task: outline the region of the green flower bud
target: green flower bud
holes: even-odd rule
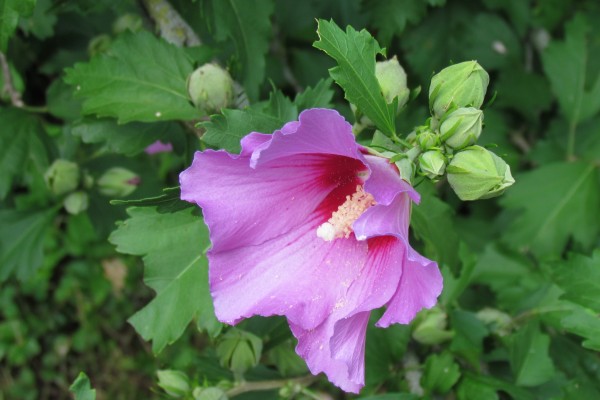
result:
[[[228,397],[222,389],[215,387],[204,388],[196,387],[192,393],[194,400],[228,400]]]
[[[58,196],[67,193],[76,189],[79,182],[79,169],[78,165],[70,161],[62,159],[56,159],[44,174],[45,182],[52,193]]]
[[[489,82],[489,76],[485,70],[475,61],[467,61],[447,67],[441,71],[432,78],[429,93],[429,104],[432,115],[440,119],[449,110],[462,107],[471,107],[480,108],[482,104]]]
[[[387,103],[391,104],[394,98],[398,97],[398,109],[405,105],[408,100],[410,92],[407,86],[407,75],[395,56],[392,59],[375,63],[376,67],[375,74],[379,84],[381,91],[384,96]]]
[[[429,130],[425,130],[425,131],[418,133],[416,137],[417,142],[420,148],[425,151],[433,147],[439,146],[440,142],[439,135]]]
[[[455,150],[459,150],[468,146],[475,144],[481,133],[483,124],[483,111],[472,107],[460,108],[452,112],[443,122],[440,127],[441,140],[448,146]]]
[[[428,178],[432,180],[436,180],[440,178],[444,173],[446,168],[446,158],[440,151],[436,150],[432,150],[422,153],[419,157],[419,165],[421,173],[428,177]]]
[[[448,180],[452,188],[461,200],[474,200],[495,197],[503,193],[505,189],[515,183],[509,167],[504,160],[481,146],[471,146],[457,153],[453,158],[447,168]]]
[[[121,167],[113,167],[106,171],[99,179],[97,183],[100,193],[108,197],[124,197],[129,195],[136,189],[140,182],[140,179],[138,175],[131,171]]]
[[[223,108],[228,107],[233,101],[233,96],[234,90],[233,85],[233,81],[228,72],[215,64],[208,63],[195,70],[188,79],[187,86],[190,97],[195,106],[204,113],[208,114],[218,112]]]
[[[420,317],[412,334],[413,338],[420,343],[428,345],[433,345],[441,343],[450,339],[454,336],[454,332],[446,330],[447,326],[447,315],[438,308],[434,308],[425,312],[424,315]]]
[[[71,193],[64,199],[63,204],[66,210],[69,214],[76,215],[83,211],[87,210],[89,203],[89,197],[87,193],[82,191],[77,191],[72,193]]]
[[[129,30],[133,32],[137,32],[141,30],[143,26],[143,22],[141,17],[139,15],[130,13],[126,13],[118,18],[114,23],[112,27],[114,34],[119,34],[125,32]]]
[[[168,395],[172,397],[179,398],[184,396],[191,390],[189,379],[186,374],[180,371],[174,370],[158,370],[157,375],[159,380],[158,384]]]
[[[110,36],[106,34],[103,34],[96,36],[91,39],[88,45],[88,52],[91,57],[101,54],[105,53],[110,47],[112,40]]]
[[[237,329],[232,329],[222,336],[222,340],[217,347],[217,354],[220,360],[221,365],[228,368],[236,374],[242,374],[259,363],[262,351],[262,340],[253,334]]]
[[[489,327],[492,332],[501,336],[505,336],[509,334],[511,329],[512,321],[511,317],[508,314],[496,309],[486,307],[476,313],[478,319],[483,322]]]

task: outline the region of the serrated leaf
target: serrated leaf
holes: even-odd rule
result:
[[[582,255],[573,255],[568,261],[559,263],[554,270],[556,284],[562,288],[565,292],[560,298],[572,301],[600,313],[600,250],[596,249],[591,258],[586,257]]]
[[[572,307],[569,314],[561,320],[561,324],[564,329],[570,332],[578,335],[584,338],[582,346],[596,351],[600,351],[600,338],[598,334],[600,331],[600,316],[596,313],[588,309],[575,307]]]
[[[166,120],[192,120],[202,116],[189,100],[185,81],[193,69],[192,61],[184,50],[168,43],[145,31],[141,31],[135,34],[128,32],[120,36],[111,46],[108,51],[94,58],[89,63],[78,63],[72,68],[66,69],[65,81],[74,86],[77,97],[83,98],[83,113],[116,118],[121,124],[132,121],[151,122]]]
[[[326,79],[322,79],[313,87],[309,87],[295,97],[294,103],[299,111],[312,108],[331,108],[332,104],[331,102],[335,93],[331,87],[332,81],[331,77]]]
[[[250,100],[256,101],[259,96],[259,86],[264,80],[266,62],[265,57],[269,47],[269,38],[272,26],[270,20],[271,15],[274,10],[274,3],[270,0],[247,1],[243,0],[216,0],[211,2],[214,12],[215,36],[217,40],[231,39],[235,42],[236,51],[243,69],[243,80],[246,91]]]
[[[600,229],[600,188],[598,184],[598,170],[595,165],[582,162],[574,163],[557,163],[545,165],[535,170],[517,176],[515,185],[499,201],[508,209],[523,210],[522,214],[512,223],[505,233],[504,237],[506,241],[516,248],[530,248],[535,255],[548,258],[560,256],[570,236],[582,246],[588,247],[593,244]]]
[[[391,104],[387,104],[375,75],[376,54],[386,55],[384,51],[373,37],[365,30],[358,32],[349,25],[345,32],[332,21],[319,20],[317,32],[319,36],[319,41],[314,42],[313,46],[323,51],[337,61],[337,66],[329,70],[331,76],[344,91],[346,99],[358,107],[381,131],[389,136],[396,134],[395,117],[397,109],[397,98]]]
[[[45,234],[57,210],[32,211],[0,210],[0,283],[13,273],[21,280],[27,280],[43,262],[43,247]]]
[[[184,134],[180,126],[173,122],[142,123],[136,122],[120,125],[111,119],[88,119],[75,124],[72,129],[73,134],[80,137],[84,143],[91,143],[102,144],[107,151],[123,154],[128,156],[132,156],[141,153],[148,146],[158,140],[166,142],[181,141]]]
[[[579,13],[571,21],[566,24],[565,40],[561,42],[551,42],[542,55],[543,67],[562,110],[572,124],[576,124],[596,114],[600,109],[600,75],[588,76],[588,60],[590,56],[587,46],[590,39],[587,34],[589,30],[587,20]]]
[[[520,386],[537,386],[551,379],[555,373],[554,364],[548,353],[550,342],[549,336],[541,332],[539,325],[535,322],[531,322],[512,336],[509,345],[510,357],[512,369],[515,376],[516,384]]]
[[[203,252],[209,245],[208,232],[200,217],[193,215],[194,209],[189,209],[170,214],[161,214],[151,208],[140,208],[132,207],[127,210],[130,218],[122,223],[109,237],[109,241],[117,246],[117,252],[143,256],[145,267],[144,280],[146,284],[156,291],[157,295],[151,302],[128,320],[145,340],[152,340],[152,350],[158,354],[167,345],[177,340],[194,317],[210,319],[215,319],[212,302],[208,288],[207,262]]]
[[[36,0],[0,0],[0,50],[2,53],[6,53],[9,40],[13,34],[18,24],[19,16],[23,16],[25,17],[30,15],[34,8]]]
[[[424,388],[430,391],[443,394],[448,392],[461,376],[459,365],[455,362],[453,356],[447,352],[440,354],[433,354],[428,357],[425,364],[425,370],[421,380]]]
[[[456,310],[451,315],[452,328],[455,333],[450,346],[450,351],[467,359],[473,367],[478,367],[480,362],[479,358],[483,352],[483,338],[489,334],[489,332],[485,325],[477,318],[475,314],[467,311]]]
[[[16,108],[0,109],[0,158],[0,199],[4,199],[9,192],[16,177],[22,173],[28,160],[32,160],[42,167],[47,163],[47,156],[43,145],[40,140],[42,134],[40,122],[38,118]]]
[[[425,14],[427,7],[427,2],[420,0],[399,0],[395,1],[383,0],[369,0],[364,5],[364,10],[370,12],[370,18],[372,26],[377,30],[378,36],[383,44],[388,46],[393,36],[402,34],[406,26],[409,22],[414,24],[420,21]]]
[[[96,400],[96,390],[91,388],[91,384],[88,377],[84,372],[80,372],[76,379],[69,388],[69,390],[74,396],[74,400]]]

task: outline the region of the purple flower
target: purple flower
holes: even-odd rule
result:
[[[271,135],[251,133],[242,139],[241,155],[211,150],[196,153],[192,166],[180,175],[182,198],[202,207],[205,221],[209,228],[212,247],[208,253],[210,286],[218,319],[231,325],[254,315],[285,315],[298,342],[297,353],[304,358],[313,374],[324,372],[333,383],[346,391],[357,393],[364,384],[364,357],[366,329],[371,310],[384,306],[386,310],[376,326],[386,327],[393,323],[409,323],[420,309],[433,307],[442,289],[442,278],[436,263],[423,257],[410,247],[408,240],[411,201],[419,202],[419,194],[400,177],[396,168],[385,159],[365,154],[355,141],[350,125],[335,110],[313,109],[302,112],[298,121],[289,122]]]
[[[148,154],[151,155],[164,152],[172,152],[173,148],[171,143],[164,143],[159,140],[158,140],[146,147],[144,151]]]

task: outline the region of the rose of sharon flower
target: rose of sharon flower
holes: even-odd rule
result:
[[[394,323],[409,323],[420,309],[433,307],[442,289],[442,278],[436,263],[423,257],[410,247],[408,240],[411,201],[419,202],[419,194],[400,177],[397,169],[386,159],[364,154],[364,149],[355,142],[351,126],[335,110],[311,109],[301,113],[298,121],[290,122],[272,134],[251,133],[241,140],[242,150],[240,155],[210,150],[196,153],[192,166],[180,174],[182,199],[196,203],[203,209],[204,219],[209,228],[212,247],[208,252],[210,289],[213,297],[216,315],[220,321],[231,325],[254,315],[285,315],[293,333],[298,340],[297,353],[304,358],[313,374],[324,372],[333,383],[346,391],[357,393],[364,384],[364,358],[366,329],[371,310],[384,306],[386,310],[376,326],[386,327]]]

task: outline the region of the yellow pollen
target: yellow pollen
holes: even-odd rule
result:
[[[317,236],[326,241],[331,241],[338,238],[348,238],[352,231],[351,225],[370,207],[376,203],[372,195],[364,191],[363,186],[357,184],[356,191],[352,196],[348,195],[344,203],[338,207],[337,211],[333,212],[331,218],[326,222],[320,225],[317,229]]]

